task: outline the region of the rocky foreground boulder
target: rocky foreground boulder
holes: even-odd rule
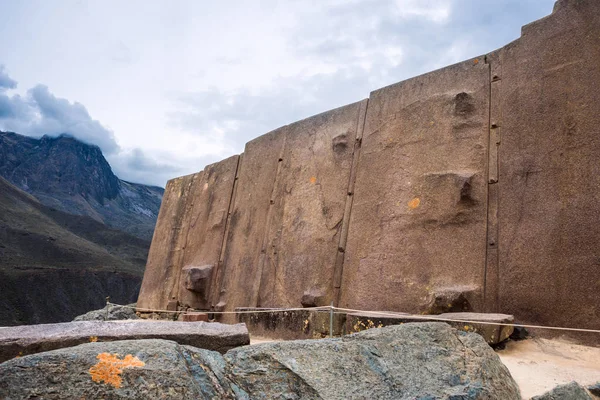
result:
[[[520,399],[519,389],[507,369],[481,336],[457,330],[443,323],[413,323],[370,330],[335,339],[280,342],[241,347],[228,351],[225,355],[163,340],[141,340],[86,344],[15,359],[0,364],[0,399],[40,398],[47,399],[83,398],[128,399],[268,399],[272,398],[295,399],[449,399]]]
[[[135,303],[125,306],[108,304],[104,308],[87,312],[74,318],[73,321],[103,321],[126,320],[132,320],[139,319],[134,309]]]
[[[573,381],[569,383],[557,386],[553,389],[541,395],[533,397],[531,400],[594,400],[594,398],[584,387]]]

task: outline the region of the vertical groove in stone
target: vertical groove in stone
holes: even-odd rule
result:
[[[341,284],[343,273],[344,256],[348,235],[350,218],[351,214],[354,195],[354,191],[356,176],[360,154],[363,133],[368,105],[368,99],[364,99],[361,104],[357,119],[356,135],[355,139],[352,164],[348,184],[343,220],[338,245],[337,255],[334,270],[333,289],[334,305],[338,307],[341,289]]]
[[[484,302],[484,312],[498,312],[499,271],[498,238],[499,223],[498,218],[499,192],[499,154],[501,115],[500,91],[501,87],[501,64],[498,52],[489,56],[490,69],[489,122],[488,155],[488,178],[486,252],[483,292]]]
[[[182,187],[180,201],[185,207],[182,214],[178,213],[180,217],[177,224],[179,230],[178,235],[174,242],[177,247],[174,250],[172,245],[171,249],[174,254],[171,258],[171,269],[176,274],[173,280],[173,285],[171,288],[169,296],[169,300],[177,300],[181,270],[181,266],[187,242],[187,237],[189,229],[189,215],[194,206],[194,198],[188,198],[195,179],[203,173],[203,170],[191,177],[190,182],[186,185]]]
[[[242,161],[243,153],[238,156],[230,198],[229,202],[225,228],[223,234],[220,250],[219,259],[212,279],[210,299],[211,307],[214,308],[219,299],[219,293],[220,293],[223,280],[223,275],[225,271],[223,264],[224,255],[227,245],[227,241],[231,220],[231,215],[235,202],[235,198],[238,185],[238,179],[239,169]]]
[[[259,261],[259,267],[257,273],[257,278],[253,287],[252,294],[252,299],[250,303],[253,306],[260,307],[260,295],[264,280],[263,273],[265,264],[267,261],[267,246],[269,242],[269,237],[275,199],[274,199],[280,178],[282,166],[283,162],[279,161],[277,165],[277,168],[271,192],[269,208],[265,225],[265,230],[263,236]],[[285,153],[287,137],[287,129],[281,133],[284,135],[282,145],[278,156],[278,160],[282,160]]]

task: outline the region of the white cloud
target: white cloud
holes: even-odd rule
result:
[[[0,70],[0,118],[6,123],[37,135],[44,129],[82,129],[78,136],[110,149],[112,141],[118,147],[109,158],[123,179],[163,184],[167,178],[201,170],[206,162],[213,162],[243,150],[246,141],[286,123],[367,97],[371,90],[498,48],[519,36],[520,26],[550,13],[555,0],[498,0],[493,7],[483,7],[480,0],[325,0],[316,2],[265,0],[250,2],[219,2],[139,0],[106,0],[99,2],[65,2],[62,8],[48,2],[0,2],[0,56],[20,85]],[[47,85],[50,104],[42,109],[32,93],[26,91],[40,83]]]
[[[395,12],[402,18],[421,18],[436,23],[443,23],[449,20],[451,12],[451,3],[447,0],[396,0],[396,8]]]

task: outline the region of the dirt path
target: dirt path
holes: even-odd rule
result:
[[[523,398],[527,399],[533,396],[541,394],[560,384],[576,381],[583,385],[589,385],[600,381],[600,348],[583,346],[559,340],[535,339],[508,342],[506,349],[497,351],[497,353],[505,364],[520,387]]]

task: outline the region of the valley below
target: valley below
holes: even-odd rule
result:
[[[162,195],[162,189],[121,181],[114,175],[99,149],[71,138],[43,139],[38,140],[11,133],[0,132],[0,294],[0,326],[8,326],[71,321],[76,316],[104,306],[108,296],[112,301],[124,304],[136,301],[144,271],[151,238]],[[53,153],[52,157],[40,157],[39,153]],[[114,187],[112,195],[106,188]],[[66,172],[75,165],[75,171]]]

